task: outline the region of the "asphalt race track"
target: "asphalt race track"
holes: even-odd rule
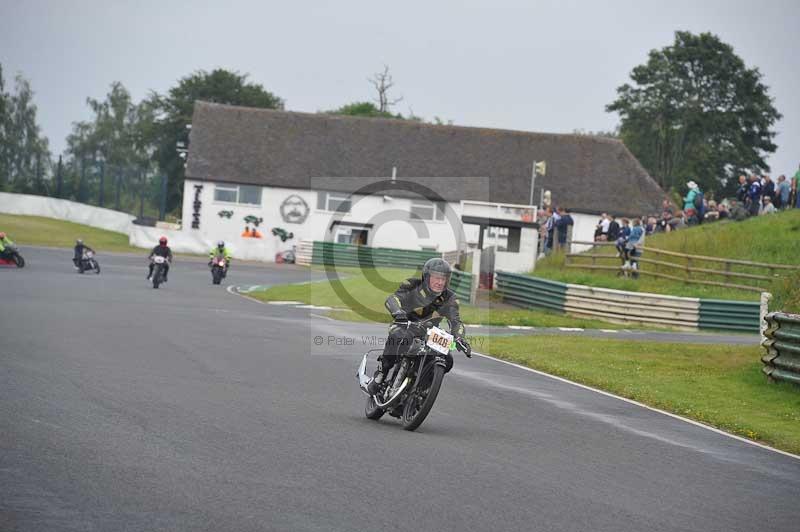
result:
[[[0,531],[315,531],[386,530],[476,531],[503,530],[583,531],[800,531],[800,459],[761,448],[635,405],[486,358],[456,356],[456,368],[446,378],[433,412],[416,433],[404,432],[392,417],[374,423],[363,417],[364,398],[353,375],[369,338],[381,329],[315,318],[313,310],[261,304],[226,291],[226,285],[270,284],[308,279],[308,272],[298,267],[235,265],[222,287],[213,285],[204,262],[178,258],[166,285],[156,291],[145,280],[145,260],[139,257],[98,255],[104,273],[78,275],[70,264],[71,250],[24,250],[27,268],[0,271]]]

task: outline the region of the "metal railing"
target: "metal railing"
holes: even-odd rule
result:
[[[764,333],[765,338],[762,342],[765,352],[761,359],[764,365],[762,371],[772,380],[788,381],[800,385],[800,315],[777,312],[773,312],[766,316],[767,327]]]

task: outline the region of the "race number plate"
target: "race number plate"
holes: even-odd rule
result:
[[[437,327],[433,327],[428,331],[427,346],[443,354],[448,354],[454,337],[445,331]]]

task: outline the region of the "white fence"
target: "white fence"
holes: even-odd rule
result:
[[[128,234],[131,225],[135,217],[128,214],[108,209],[91,206],[67,200],[31,195],[0,192],[0,212],[8,214],[38,216],[46,217],[78,223],[102,229]]]

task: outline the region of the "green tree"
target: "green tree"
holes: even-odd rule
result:
[[[747,68],[742,59],[735,54],[732,47],[710,33],[695,34],[678,31],[672,45],[650,52],[647,63],[634,68],[630,76],[634,84],[626,83],[617,89],[617,99],[606,107],[607,112],[618,112],[621,119],[620,136],[631,151],[664,189],[680,187],[690,179],[697,181],[705,190],[730,192],[735,185],[733,177],[745,170],[756,172],[769,170],[764,157],[778,148],[773,142],[776,133],[771,128],[780,117],[757,68]]]
[[[328,111],[326,113],[331,114],[351,116],[361,117],[388,118],[403,119],[404,117],[400,114],[395,114],[385,111],[380,111],[378,107],[372,102],[355,102],[353,103],[347,104],[337,109]]]
[[[154,157],[160,170],[168,176],[167,210],[172,211],[180,205],[182,197],[184,176],[184,164],[177,151],[177,143],[184,143],[188,148],[188,133],[187,126],[191,121],[195,101],[199,100],[223,104],[272,109],[284,109],[284,100],[266,90],[262,85],[247,82],[248,75],[217,68],[211,72],[198,71],[182,79],[164,95],[152,94],[146,104],[156,118],[146,133],[145,140],[154,147]]]
[[[0,189],[5,189],[28,193],[41,193],[46,186],[44,180],[49,170],[50,162],[50,154],[47,138],[42,135],[37,119],[37,108],[33,101],[34,94],[29,82],[19,74],[15,77],[15,90],[13,94],[6,94],[0,66]]]
[[[99,197],[98,186],[103,185],[103,197],[109,196],[120,209],[123,196],[135,195],[139,192],[138,174],[147,170],[154,149],[143,139],[153,122],[152,109],[147,105],[134,103],[129,92],[121,82],[113,82],[103,101],[89,97],[86,101],[93,114],[91,120],[74,123],[72,132],[67,138],[67,167],[76,171],[77,175],[71,176],[78,181],[73,196],[80,201],[89,201]],[[88,173],[84,167],[89,167]],[[90,177],[93,183],[88,183]]]

